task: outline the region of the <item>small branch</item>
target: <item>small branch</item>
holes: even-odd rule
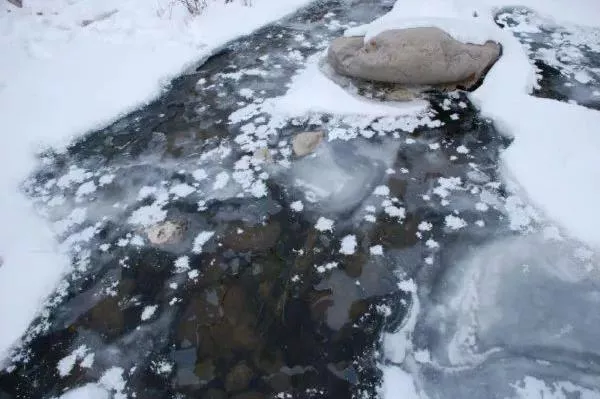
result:
[[[22,0],[8,0],[8,2],[19,8],[21,8],[23,7],[23,3]]]
[[[80,25],[83,27],[85,27],[95,22],[101,21],[109,18],[113,15],[117,13],[119,11],[116,9],[110,11],[102,13],[90,19],[83,20]]]

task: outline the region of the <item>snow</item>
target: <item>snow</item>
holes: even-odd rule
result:
[[[380,398],[420,399],[410,374],[397,367],[387,367],[383,369],[383,382],[378,391]]]
[[[467,223],[461,218],[453,215],[449,215],[445,217],[445,225],[452,230],[458,230],[462,228],[467,226]]]
[[[370,248],[370,254],[373,255],[383,255],[383,247],[380,245],[376,245],[371,247]]]
[[[552,384],[548,384],[537,378],[530,376],[525,376],[522,381],[514,385],[517,396],[518,399],[566,399],[573,396],[588,399],[596,399],[600,398],[600,394],[589,389],[575,385],[566,381],[562,381]]]
[[[303,202],[298,200],[291,203],[290,206],[291,209],[296,212],[301,212],[304,208]]]
[[[462,185],[462,181],[460,177],[451,177],[447,178],[441,177],[438,180],[439,186],[433,189],[433,193],[441,198],[445,198],[449,195],[451,191],[460,189],[461,185]]]
[[[99,186],[104,186],[109,184],[113,182],[113,181],[116,176],[113,174],[104,174],[106,175],[102,175],[99,179]]]
[[[343,237],[341,241],[340,249],[340,253],[344,255],[351,255],[355,253],[357,244],[356,236],[354,235],[348,235],[344,237]]]
[[[142,321],[146,321],[152,318],[158,307],[157,305],[153,305],[149,306],[146,306],[143,310],[141,314],[141,319]]]
[[[315,228],[319,231],[323,232],[328,231],[332,231],[333,229],[334,221],[326,218],[324,217],[319,217],[316,224],[315,223]]]
[[[187,256],[181,256],[175,260],[174,264],[176,272],[177,273],[185,272],[189,270],[190,269],[189,262],[189,257]]]
[[[158,202],[156,202],[150,205],[141,207],[134,211],[128,220],[130,224],[139,225],[145,227],[149,227],[165,220],[167,215],[167,211],[162,209],[162,205]]]
[[[87,348],[84,344],[74,351],[69,355],[60,360],[57,365],[57,369],[60,377],[65,377],[70,374],[75,365],[78,360],[82,360],[86,356]]]
[[[440,247],[439,243],[432,239],[428,239],[425,244],[430,249],[436,249]]]
[[[200,181],[205,180],[208,176],[205,170],[203,169],[198,169],[192,172],[192,174],[193,178],[198,181]]]
[[[95,358],[95,354],[93,353],[89,353],[84,357],[80,363],[80,366],[83,368],[91,368],[93,365]]]
[[[76,194],[75,194],[78,200],[81,200],[81,197],[85,196],[92,193],[96,191],[96,186],[94,182],[93,181],[89,181],[84,183],[77,189]]]
[[[98,383],[104,388],[116,393],[115,398],[119,397],[123,397],[122,392],[125,388],[126,382],[123,377],[124,370],[120,367],[113,367],[104,372]]]
[[[418,230],[423,231],[430,231],[433,227],[432,223],[425,221],[421,222],[420,222],[418,226]]]
[[[194,240],[193,245],[192,252],[198,254],[202,253],[203,251],[203,246],[212,238],[215,233],[214,231],[204,231],[200,233],[199,233]]]
[[[330,262],[324,265],[316,266],[317,271],[320,273],[324,273],[327,271],[329,271],[337,268],[338,267],[338,263],[336,262]]]
[[[224,172],[220,172],[215,178],[215,181],[213,185],[213,190],[218,190],[223,188],[226,186],[230,179],[230,177],[228,173],[223,171]]]
[[[373,194],[379,196],[388,196],[390,192],[389,188],[386,186],[384,185],[380,185],[382,186],[377,186],[374,191]]]
[[[475,204],[475,208],[479,211],[484,212],[488,210],[489,208],[489,207],[486,203],[480,202],[479,202]]]
[[[202,15],[191,18],[179,2],[138,0],[74,1],[62,0],[27,0],[22,9],[17,9],[4,0],[0,4],[0,130],[11,136],[10,143],[0,147],[0,156],[5,166],[0,177],[0,219],[5,227],[0,230],[0,254],[4,261],[0,272],[0,359],[4,358],[10,346],[14,344],[42,306],[42,302],[70,269],[70,261],[66,255],[57,250],[53,232],[36,214],[29,202],[24,200],[17,187],[35,165],[34,153],[47,145],[65,145],[76,136],[105,125],[158,96],[169,81],[203,58],[207,57],[226,42],[279,18],[306,4],[308,0],[273,1],[269,0],[254,0],[251,6],[245,6],[242,1],[224,2],[211,2]],[[59,184],[83,183],[86,178],[81,171],[73,170],[74,176],[63,179]],[[112,180],[108,177],[100,180],[99,185],[107,184]],[[84,190],[92,189],[91,183]]]
[[[294,116],[320,112],[338,115],[389,116],[404,116],[408,119],[412,119],[414,124],[418,126],[418,119],[415,117],[425,111],[427,107],[427,102],[421,100],[399,103],[394,103],[389,105],[367,100],[351,94],[323,74],[319,68],[319,61],[325,54],[317,54],[308,58],[306,68],[302,70],[293,78],[289,89],[284,96],[266,101],[262,108],[275,115]]]
[[[173,186],[169,191],[169,193],[178,197],[184,198],[196,191],[195,188],[189,185],[184,183],[180,183]]]
[[[173,364],[167,361],[163,360],[159,361],[156,361],[152,363],[152,368],[155,373],[159,374],[168,375],[172,372],[173,368]]]
[[[59,399],[109,399],[109,394],[107,391],[96,384],[88,384],[81,387],[70,390],[62,395]]]
[[[506,119],[505,124],[510,130],[515,132],[516,140],[503,154],[503,164],[508,175],[515,178],[524,189],[530,201],[555,220],[573,236],[578,238],[593,246],[600,247],[600,210],[597,205],[597,198],[600,198],[600,171],[600,136],[596,130],[600,123],[600,112],[579,106],[543,99],[526,98],[522,98],[524,110],[515,107],[513,119]],[[543,139],[539,136],[543,131]]]
[[[465,146],[463,145],[459,145],[461,146],[457,147],[456,152],[462,154],[467,154],[471,151]]]

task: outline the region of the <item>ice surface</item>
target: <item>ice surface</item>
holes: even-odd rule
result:
[[[304,209],[338,213],[350,210],[356,206],[367,196],[371,195],[376,186],[386,177],[385,171],[393,159],[398,143],[383,141],[379,143],[368,142],[364,140],[357,139],[349,143],[336,141],[321,144],[312,156],[305,157],[294,162],[289,169],[274,170],[274,178],[281,181],[304,198]]]
[[[385,357],[396,364],[402,364],[403,371],[395,366],[385,366],[383,390],[387,399],[416,385],[420,393],[412,397],[530,398],[567,398],[565,391],[593,398],[599,397],[597,372],[600,366],[590,358],[598,355],[600,348],[595,337],[599,321],[595,312],[587,311],[597,307],[600,300],[600,277],[597,256],[583,260],[576,256],[578,244],[570,241],[557,242],[538,235],[503,238],[475,251],[443,273],[443,277],[431,289],[435,296],[421,296],[422,306],[413,307],[407,321],[397,333],[384,337]],[[430,356],[415,364],[419,344],[429,343]],[[415,380],[403,378],[397,381],[407,370]],[[432,281],[420,281],[429,287]]]
[[[404,328],[384,339],[385,359],[392,364],[383,366],[384,380],[381,390],[385,398],[406,397],[535,398],[600,397],[597,360],[597,346],[593,339],[598,321],[592,309],[598,307],[598,268],[597,250],[584,262],[575,255],[580,244],[559,234],[507,237],[473,253],[438,277],[439,287],[429,280],[419,281],[425,288],[420,294],[421,314],[411,314],[410,320],[417,320],[413,337]],[[519,231],[536,232],[535,224],[547,218],[558,223],[569,236],[600,249],[600,209],[592,202],[599,197],[598,187],[600,164],[597,128],[600,124],[600,112],[573,104],[529,96],[535,86],[535,71],[524,46],[511,34],[494,25],[494,11],[503,6],[523,4],[558,21],[600,25],[591,15],[600,15],[599,3],[586,0],[575,5],[564,1],[522,1],[518,2],[486,1],[398,1],[390,13],[368,25],[347,30],[346,35],[366,35],[367,39],[384,29],[423,26],[439,26],[460,40],[476,43],[494,39],[503,45],[503,55],[489,72],[483,84],[469,96],[484,116],[492,119],[496,128],[514,139],[502,156],[504,177],[514,194],[505,199],[510,227]],[[464,189],[460,181],[443,180],[433,191],[444,206],[452,205],[447,196]],[[467,222],[456,212],[444,218],[449,231],[469,229]],[[483,201],[475,206],[478,212],[488,212],[490,203]],[[430,357],[415,361],[420,349],[430,352]],[[458,148],[456,153],[469,156],[470,148]],[[429,256],[424,261],[430,267],[435,265],[435,257]],[[440,250],[437,241],[425,243],[431,249]],[[429,226],[422,222],[418,230],[429,231]],[[574,79],[588,80],[583,74],[575,74]],[[481,219],[475,225],[486,226]]]

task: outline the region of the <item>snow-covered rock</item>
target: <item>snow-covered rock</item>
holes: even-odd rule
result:
[[[444,31],[436,27],[420,27],[416,28],[386,30],[373,37],[365,43],[363,37],[341,37],[334,40],[329,47],[328,60],[336,72],[343,75],[367,80],[399,84],[407,86],[434,85],[460,85],[468,88],[479,80],[500,56],[500,44],[490,41],[482,45],[460,42]]]

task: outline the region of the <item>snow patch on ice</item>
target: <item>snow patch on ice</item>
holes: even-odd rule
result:
[[[371,255],[383,255],[383,249],[382,245],[377,245],[370,247],[370,249],[369,250]]]
[[[142,321],[146,321],[150,319],[154,314],[158,308],[158,306],[157,305],[153,305],[144,307],[140,317]]]
[[[215,232],[213,231],[204,231],[200,233],[199,233],[194,240],[193,245],[192,252],[198,254],[202,253],[203,251],[203,246],[214,236]]]
[[[57,367],[58,372],[60,377],[65,377],[70,374],[75,365],[77,361],[83,360],[86,356],[88,349],[85,345],[82,345],[76,349],[69,355],[63,358],[58,362]]]
[[[346,255],[351,255],[355,253],[357,244],[356,236],[354,235],[348,235],[344,237],[343,237],[341,241],[340,249],[340,253]]]
[[[322,232],[329,231],[333,231],[334,221],[326,218],[324,217],[319,217],[316,224],[315,225],[315,229]]]
[[[467,224],[465,220],[457,216],[453,215],[447,215],[445,218],[445,225],[452,230],[458,230],[463,228],[467,226]]]
[[[290,204],[290,207],[293,211],[298,212],[302,212],[302,211],[304,208],[302,201],[295,201]]]

